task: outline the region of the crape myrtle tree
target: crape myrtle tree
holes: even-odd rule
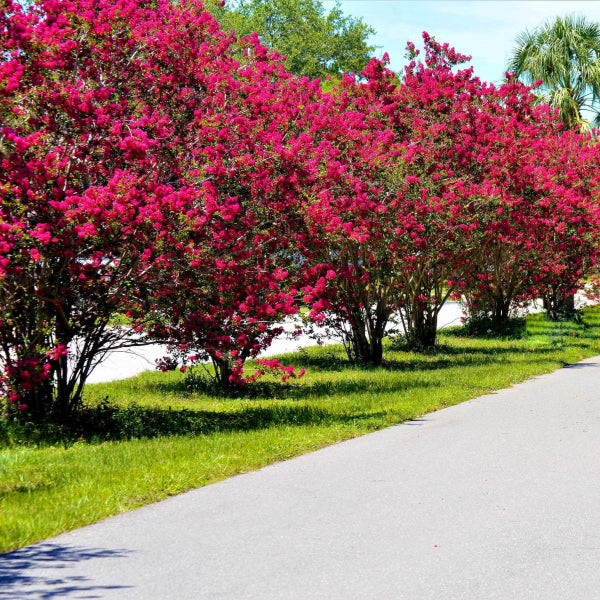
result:
[[[545,157],[546,165],[540,182],[540,167],[534,172],[535,184],[545,191],[540,202],[541,213],[547,233],[542,254],[539,258],[539,268],[533,279],[538,288],[537,296],[543,298],[545,308],[553,318],[560,314],[567,314],[572,308],[572,299],[576,291],[582,289],[583,281],[594,273],[598,261],[600,216],[600,174],[597,169],[600,162],[600,147],[591,141],[589,135],[570,131],[548,139],[538,155]]]
[[[581,278],[595,265],[597,252],[597,179],[598,149],[589,143],[589,136],[573,132],[563,132],[560,120],[548,106],[535,106],[532,94],[517,81],[510,79],[499,91],[505,95],[499,106],[504,117],[498,121],[497,143],[489,149],[486,162],[489,182],[498,190],[496,216],[488,223],[479,266],[470,282],[466,296],[470,312],[489,316],[497,325],[506,322],[518,306],[541,296],[554,313],[565,308],[565,304],[580,284]]]
[[[403,179],[394,178],[390,182],[403,207],[405,224],[396,230],[398,244],[405,263],[397,290],[397,304],[408,344],[415,349],[435,346],[438,314],[445,302],[463,289],[482,249],[482,234],[489,215],[489,201],[495,190],[488,185],[481,161],[486,155],[496,127],[495,119],[489,117],[488,104],[494,103],[493,88],[488,88],[473,76],[472,68],[454,69],[471,59],[424,33],[425,55],[423,62],[418,59],[419,53],[411,43],[408,47],[410,62],[405,69],[404,79],[394,98],[396,109],[391,113],[392,123],[407,168]]]
[[[253,64],[268,61],[265,49],[234,50],[248,59],[244,65],[232,57],[233,38],[225,35],[199,2],[116,0],[38,0],[24,8],[14,1],[5,0],[0,13],[1,60],[0,65],[0,295],[2,306],[0,333],[3,396],[8,412],[24,411],[36,420],[51,414],[65,418],[80,406],[85,379],[107,349],[141,343],[141,339],[124,338],[124,330],[109,326],[114,312],[128,310],[140,333],[148,320],[154,328],[159,320],[154,310],[157,285],[183,268],[207,266],[200,255],[216,245],[210,264],[216,269],[230,269],[231,247],[276,248],[270,239],[280,231],[271,224],[265,225],[262,206],[250,217],[240,209],[241,201],[219,185],[228,176],[244,178],[243,170],[230,174],[218,156],[240,152],[249,170],[261,171],[270,158],[264,154],[254,166],[246,143],[249,133],[259,128],[262,106],[256,100],[249,110],[252,127],[236,114],[236,102],[253,93]],[[253,289],[257,292],[285,280],[284,273],[273,259],[268,273]],[[260,232],[257,238],[248,233],[233,240],[229,227],[243,213],[244,227]],[[269,169],[246,186],[263,187],[270,200]],[[291,311],[287,297],[279,299],[278,313]],[[161,311],[163,321],[170,313],[167,307]],[[251,249],[243,260],[251,263]]]
[[[0,189],[3,257],[0,290],[2,313],[0,333],[4,393],[10,406],[16,406],[38,419],[50,412],[66,415],[80,403],[84,380],[104,350],[124,344],[120,331],[108,327],[110,318],[121,302],[147,274],[159,245],[159,231],[168,240],[170,225],[164,218],[172,204],[177,204],[179,190],[165,184],[168,177],[177,179],[176,151],[157,142],[185,125],[168,117],[180,114],[165,98],[166,81],[144,100],[144,93],[152,84],[145,68],[149,55],[143,49],[159,45],[150,38],[164,24],[159,16],[151,18],[132,3],[40,2],[23,9],[17,2],[3,2],[0,27],[2,50],[0,109],[2,113]]]
[[[496,191],[494,198],[495,213],[486,225],[482,251],[465,294],[466,305],[470,316],[484,316],[498,324],[507,321],[519,304],[531,299],[534,292],[533,278],[539,266],[540,254],[543,250],[547,231],[546,223],[538,214],[540,194],[533,181],[533,171],[536,166],[541,166],[541,179],[545,178],[544,162],[539,151],[551,139],[558,137],[560,125],[546,106],[535,107],[530,89],[512,78],[494,92],[498,99],[488,109],[495,117],[496,134],[493,143],[487,149],[483,163],[487,180]]]
[[[315,148],[309,163],[313,165],[314,179],[303,203],[304,227],[295,238],[305,262],[306,285],[302,288],[304,301],[311,306],[310,316],[323,326],[329,334],[337,334],[345,344],[350,361],[378,364],[382,361],[382,340],[393,306],[387,300],[387,286],[393,267],[386,237],[389,228],[386,224],[387,201],[376,186],[376,172],[392,167],[385,150],[393,137],[380,118],[377,105],[364,86],[358,86],[353,78],[344,76],[340,88],[305,106],[306,119]]]
[[[478,212],[473,204],[479,198],[472,180],[456,173],[453,132],[448,133],[444,120],[460,105],[461,110],[456,118],[463,122],[471,94],[461,92],[471,82],[468,70],[454,75],[450,67],[465,59],[447,46],[442,46],[426,35],[427,65],[411,63],[404,82],[398,88],[395,75],[381,61],[373,60],[362,73],[363,84],[347,77],[332,96],[347,113],[334,127],[331,121],[325,130],[339,133],[331,140],[329,153],[340,162],[333,170],[334,160],[318,182],[321,187],[310,204],[307,220],[311,228],[311,247],[320,261],[324,272],[306,299],[319,298],[313,306],[313,312],[323,311],[324,322],[344,334],[349,357],[358,362],[378,364],[382,362],[383,340],[389,320],[400,311],[412,346],[434,345],[437,312],[454,287],[462,283],[461,270],[470,268],[472,254],[478,247],[474,239],[480,229],[477,225]],[[335,120],[335,110],[328,109],[326,115]]]
[[[600,98],[600,25],[583,17],[567,16],[550,21],[531,31],[524,31],[515,39],[516,45],[509,61],[508,68],[514,75],[530,83],[539,82],[535,92],[538,102],[547,103],[558,109],[564,128],[580,131],[591,131],[592,125],[586,116],[585,111],[595,113],[593,121],[597,126],[600,121],[598,114],[598,102]],[[560,305],[563,313],[573,312],[574,306],[574,294],[567,294],[563,299],[556,297],[546,306],[551,314],[557,314],[556,306]],[[554,292],[558,292],[563,287],[559,286],[554,288]],[[545,301],[551,297],[544,297]]]
[[[212,364],[214,380],[222,388],[244,384],[270,371],[278,371],[285,379],[295,374],[292,367],[266,360],[251,374],[244,374],[244,360],[257,357],[282,330],[282,319],[298,312],[299,278],[304,269],[293,240],[303,226],[299,206],[301,184],[312,175],[305,165],[311,146],[311,138],[300,127],[303,104],[321,96],[319,82],[293,76],[286,72],[278,55],[259,45],[255,37],[244,42],[251,63],[231,71],[236,85],[231,84],[208,119],[205,112],[192,125],[201,142],[195,146],[186,160],[190,176],[202,184],[205,209],[189,232],[185,251],[172,272],[163,271],[160,285],[155,286],[150,302],[152,318],[151,335],[171,343],[171,360],[162,361],[162,369],[172,368],[181,361],[184,366],[202,364],[208,359]]]
[[[328,121],[320,148],[328,158],[328,169],[323,168],[310,202],[306,204],[310,251],[323,272],[315,285],[305,287],[306,301],[313,301],[313,315],[321,314],[326,323],[344,334],[349,356],[355,361],[378,364],[382,361],[382,341],[390,319],[399,313],[412,348],[427,347],[435,344],[437,316],[444,302],[466,286],[467,276],[476,269],[486,225],[495,214],[490,208],[499,192],[486,179],[483,163],[498,123],[486,105],[499,103],[493,87],[487,88],[466,69],[453,72],[453,67],[468,59],[424,33],[426,55],[423,63],[412,60],[399,87],[385,64],[374,59],[363,72],[361,84],[347,77],[329,99],[343,112],[341,118],[334,108],[322,109]],[[417,55],[411,44],[412,59]]]
[[[439,49],[435,53],[429,48],[424,65],[408,65],[405,83],[416,77],[418,96],[403,105],[420,108],[419,116],[431,125],[424,137],[416,127],[409,135],[409,152],[421,138],[421,147],[434,149],[422,154],[414,163],[426,172],[415,174],[433,190],[432,182],[453,180],[444,176],[443,165],[463,190],[468,185],[469,194],[455,200],[449,211],[462,219],[454,224],[461,234],[450,228],[451,220],[438,232],[444,235],[442,239],[426,227],[425,239],[429,252],[419,252],[404,286],[407,301],[401,314],[407,321],[408,341],[414,346],[430,346],[435,342],[437,313],[448,297],[476,299],[474,305],[497,321],[506,320],[517,301],[524,301],[539,295],[541,281],[553,282],[554,290],[575,285],[571,275],[594,263],[596,223],[590,200],[593,188],[590,177],[593,171],[584,165],[593,164],[597,152],[590,149],[578,168],[574,164],[584,141],[581,136],[562,137],[560,120],[548,106],[537,106],[530,88],[511,78],[500,87],[481,83],[470,69],[451,73],[453,63],[468,58],[459,56],[440,64],[440,50],[450,51],[425,36],[426,46]],[[586,179],[586,185],[574,179],[575,173]],[[438,67],[433,78],[426,67]],[[474,283],[479,294],[468,294]],[[425,205],[427,215],[436,209]],[[411,90],[411,86],[403,85],[399,91]],[[448,197],[448,191],[442,191],[441,198]],[[434,78],[437,89],[428,83]],[[573,165],[561,175],[566,165]]]

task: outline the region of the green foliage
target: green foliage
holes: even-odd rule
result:
[[[493,315],[483,311],[476,311],[468,315],[460,332],[460,335],[480,337],[519,339],[526,335],[526,318],[514,317],[505,320],[494,319]]]
[[[385,366],[361,368],[349,364],[342,346],[315,347],[280,359],[308,369],[304,378],[291,384],[273,383],[267,396],[250,392],[238,399],[202,391],[191,392],[181,372],[151,372],[123,381],[88,386],[86,393],[86,416],[81,415],[77,429],[35,428],[31,425],[0,422],[0,551],[9,550],[187,490],[198,487],[425,414],[553,370],[561,366],[600,353],[600,309],[586,309],[583,322],[554,323],[540,313],[527,318],[527,335],[519,339],[468,338],[461,334],[461,328],[440,331],[440,346],[428,353],[416,354],[389,349]]]
[[[508,70],[514,72],[517,77],[521,77],[530,85],[542,79],[543,83],[539,89],[539,100],[560,108],[561,117],[567,128],[579,126],[589,128],[590,124],[582,116],[582,109],[596,110],[600,97],[600,24],[587,21],[584,17],[577,18],[568,16],[563,18],[557,17],[553,23],[549,22],[532,31],[525,30],[516,39],[516,44],[508,65]],[[597,114],[596,123],[600,119]]]
[[[277,51],[286,57],[286,68],[293,74],[324,78],[328,75],[338,75],[342,72],[361,72],[372,55],[375,47],[367,43],[369,36],[375,33],[374,29],[358,19],[343,15],[339,3],[327,14],[320,0],[237,0],[224,7],[217,2],[211,1],[206,5],[220,23],[224,30],[234,30],[239,37],[258,33],[262,44]]]

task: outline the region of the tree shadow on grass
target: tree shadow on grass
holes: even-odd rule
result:
[[[600,327],[594,326],[583,327],[579,325],[565,326],[561,323],[554,326],[548,325],[537,325],[534,330],[535,335],[551,337],[573,338],[573,334],[575,334],[574,339],[585,340],[592,340],[597,339],[600,335]]]
[[[12,430],[12,439],[19,439],[20,443],[33,443],[42,445],[58,443],[71,446],[77,439],[96,443],[168,436],[194,436],[218,433],[250,431],[280,426],[307,426],[323,424],[346,423],[358,420],[375,418],[379,415],[369,410],[340,410],[339,406],[331,411],[327,407],[327,399],[333,397],[346,397],[351,394],[403,392],[437,386],[437,382],[420,380],[409,381],[380,380],[376,382],[360,380],[338,380],[331,382],[318,382],[302,385],[273,384],[276,388],[272,392],[277,399],[289,402],[266,405],[247,403],[255,396],[235,399],[247,401],[230,406],[233,410],[199,410],[167,407],[163,408],[142,406],[135,404],[123,406],[112,404],[107,400],[76,414],[68,425],[46,423],[42,426]],[[308,404],[289,401],[314,400]]]
[[[391,348],[385,350],[383,364],[379,366],[371,365],[353,364],[345,357],[332,353],[320,353],[312,354],[306,353],[290,354],[283,357],[278,357],[281,362],[286,361],[293,364],[295,368],[304,368],[310,372],[347,372],[351,376],[353,372],[362,373],[373,373],[387,371],[408,371],[423,370],[428,371],[459,366],[492,362],[497,356],[513,353],[517,350],[513,347],[499,348],[471,347],[466,348],[454,346],[447,344],[443,344],[422,352],[408,352]],[[407,355],[400,358],[394,358],[390,356],[400,351]],[[537,350],[523,348],[522,352],[542,352]],[[168,391],[176,391],[172,386]],[[461,355],[465,356],[460,358],[454,358]],[[554,351],[548,348],[548,352]]]
[[[600,334],[600,324],[596,317],[584,314],[582,320],[566,320],[554,321],[541,315],[537,315],[530,321],[522,318],[512,319],[505,327],[504,331],[483,330],[479,331],[463,326],[447,328],[443,330],[445,336],[457,338],[512,340],[517,340],[532,335],[552,336],[563,335],[571,335],[574,331],[578,337],[586,339],[596,339]]]
[[[134,405],[123,408],[107,405],[101,409],[102,413],[93,415],[83,433],[87,438],[117,440],[150,437],[181,435],[206,435],[220,432],[251,431],[284,424],[298,426],[315,424],[332,419],[332,415],[325,410],[308,406],[247,406],[231,412],[165,408],[167,409],[151,408]]]
[[[0,600],[11,599],[34,600],[72,598],[99,598],[103,596],[102,591],[124,589],[130,586],[114,585],[99,585],[73,571],[76,564],[84,561],[108,558],[124,558],[131,551],[94,548],[71,547],[49,542],[45,542],[23,548],[0,556]]]
[[[200,400],[296,400],[361,393],[405,391],[410,385],[405,380],[394,379],[393,374],[427,372],[456,368],[491,365],[501,360],[506,365],[508,355],[526,355],[544,356],[556,352],[556,348],[514,347],[461,347],[446,344],[422,353],[410,353],[395,359],[392,352],[388,353],[381,366],[365,365],[354,365],[334,354],[310,354],[286,355],[286,359],[297,368],[305,368],[308,372],[323,373],[344,372],[331,381],[301,382],[291,381],[284,383],[266,378],[243,386],[221,389],[202,377],[185,377],[168,381],[148,379],[136,383],[136,393],[146,393],[152,396],[196,397]],[[535,357],[531,356],[528,362],[536,362]]]
[[[328,411],[327,400],[337,397],[344,398],[350,395],[409,393],[413,391],[439,387],[441,381],[435,377],[396,378],[392,377],[364,378],[351,378],[352,372],[348,378],[299,384],[285,384],[278,382],[263,386],[263,397],[291,401],[309,400],[309,404],[298,402],[276,403],[266,405],[247,403],[256,399],[257,390],[242,389],[232,399],[237,402],[231,406],[232,410],[195,410],[191,409],[146,407],[137,405],[116,406],[106,402],[88,409],[71,431],[71,437],[82,437],[91,441],[120,440],[180,435],[205,435],[221,432],[249,431],[279,426],[308,426],[329,423],[345,423],[356,420],[374,418],[376,414],[368,410],[362,411],[340,412],[339,407]],[[453,362],[442,366],[438,363],[430,366],[432,370],[460,366]],[[478,366],[485,366],[493,361],[492,357],[485,357],[485,362],[479,358],[473,363]],[[544,358],[526,358],[529,365],[533,362],[547,362]],[[422,364],[417,364],[414,371],[425,371]],[[228,400],[227,395],[220,400]]]
[[[593,367],[597,367],[598,363],[597,362],[591,363],[583,363],[579,362],[581,363],[576,363],[568,364],[564,365],[564,368],[571,369],[579,369],[584,368],[582,369]]]
[[[361,415],[339,415],[312,406],[298,405],[245,407],[229,412],[182,409],[145,407],[133,404],[125,407],[114,406],[107,404],[86,410],[84,416],[76,415],[68,425],[47,423],[36,427],[21,427],[15,425],[10,436],[21,444],[53,445],[58,444],[70,446],[78,440],[93,443],[174,436],[194,436],[218,433],[251,431],[283,425],[290,426],[305,426],[336,422],[348,422],[358,418],[373,417],[372,413]]]

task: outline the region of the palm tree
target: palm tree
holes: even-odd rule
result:
[[[548,22],[532,31],[525,30],[515,40],[516,44],[507,68],[530,85],[542,79],[542,83],[537,92],[540,101],[558,107],[566,128],[582,127],[589,130],[591,123],[582,116],[582,110],[596,110],[596,124],[600,124],[600,114],[596,109],[600,99],[600,24],[588,22],[584,17],[567,16],[563,18],[557,17],[554,23]]]

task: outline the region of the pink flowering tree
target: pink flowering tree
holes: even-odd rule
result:
[[[574,294],[583,288],[586,280],[596,272],[600,248],[600,175],[596,166],[600,163],[600,146],[587,134],[566,131],[548,141],[541,156],[545,156],[546,167],[543,181],[536,184],[544,190],[541,203],[547,234],[543,253],[539,260],[538,268],[534,281],[538,289],[538,296],[543,297],[544,305],[551,317],[569,313],[572,309]]]
[[[306,206],[308,233],[307,253],[312,256],[313,271],[320,269],[316,282],[303,288],[306,302],[312,302],[312,314],[333,330],[341,331],[350,359],[358,362],[380,364],[383,357],[383,339],[391,319],[400,315],[414,345],[428,346],[434,344],[437,313],[445,300],[461,281],[460,272],[469,268],[469,258],[476,249],[478,211],[473,209],[474,183],[457,172],[455,153],[451,151],[456,138],[446,123],[460,110],[461,123],[472,103],[470,72],[452,73],[451,66],[465,59],[427,37],[427,66],[411,63],[404,82],[399,85],[395,75],[381,62],[373,59],[362,74],[364,82],[358,83],[347,77],[323,106],[320,158],[325,165],[315,183],[314,199]]]
[[[305,259],[303,301],[311,307],[311,315],[328,333],[342,339],[351,361],[378,364],[382,361],[382,341],[393,306],[387,302],[381,284],[390,274],[391,265],[385,237],[387,203],[376,187],[376,176],[386,170],[384,146],[393,140],[377,112],[377,107],[367,89],[356,84],[353,78],[345,77],[338,89],[306,105],[304,118],[313,140],[312,155],[306,163],[313,166],[306,199],[302,206],[304,227],[296,236],[296,241]]]
[[[466,286],[467,277],[476,267],[485,223],[489,218],[489,195],[494,194],[480,168],[473,166],[489,144],[496,123],[483,117],[491,94],[469,69],[454,72],[452,68],[468,59],[424,34],[426,52],[425,63],[411,62],[401,83],[381,62],[373,59],[363,73],[363,84],[346,78],[330,98],[331,108],[326,109],[320,148],[325,165],[316,181],[314,199],[307,205],[308,251],[321,274],[314,284],[304,287],[306,301],[312,302],[313,314],[346,334],[345,342],[351,358],[360,362],[379,364],[382,360],[383,340],[389,320],[399,316],[412,347],[429,347],[435,343],[437,316],[445,301]],[[417,54],[412,45],[408,47],[414,59]]]
[[[0,162],[0,297],[3,305],[0,326],[1,383],[7,411],[24,411],[35,419],[51,414],[65,418],[80,406],[85,380],[100,358],[110,349],[146,343],[144,330],[165,330],[172,315],[180,321],[179,304],[156,302],[175,288],[170,281],[182,281],[190,288],[190,270],[203,273],[195,284],[195,299],[204,305],[188,322],[197,323],[205,314],[220,318],[214,309],[234,289],[237,294],[245,276],[249,279],[248,312],[240,311],[258,334],[249,345],[265,344],[272,333],[260,332],[262,317],[291,313],[290,291],[280,289],[287,276],[279,264],[277,236],[284,219],[273,219],[275,203],[250,209],[251,202],[294,178],[284,169],[273,179],[267,151],[255,163],[252,136],[272,136],[277,125],[264,133],[258,97],[243,110],[241,99],[257,96],[251,71],[270,69],[267,53],[253,42],[241,46],[220,31],[216,22],[196,0],[181,4],[160,0],[149,4],[136,0],[38,0],[25,9],[13,0],[6,1],[0,11]],[[114,313],[128,311],[137,332],[111,325]],[[237,325],[236,342],[241,344],[242,326],[230,312],[230,320]],[[282,68],[261,78],[277,80]],[[248,244],[264,259],[254,259]]]
[[[210,374],[221,388],[243,385],[268,372],[278,371],[285,380],[296,373],[288,366],[243,372],[245,360],[257,357],[283,330],[282,321],[298,312],[299,284],[305,267],[294,241],[303,228],[301,208],[306,183],[312,176],[307,161],[311,154],[312,139],[303,128],[302,114],[305,104],[321,96],[319,82],[291,76],[276,53],[270,52],[252,38],[241,41],[243,64],[233,62],[219,73],[223,90],[220,100],[195,115],[190,124],[200,141],[191,152],[186,165],[189,180],[195,182],[204,197],[201,207],[188,215],[187,240],[178,251],[172,270],[165,270],[150,299],[151,335],[170,344],[174,360],[160,363],[162,368],[210,362],[213,368]]]
[[[419,51],[411,44],[407,45],[410,61],[405,70],[403,81],[392,98],[387,98],[386,103],[396,105],[390,117],[399,151],[399,158],[404,167],[402,174],[390,179],[389,185],[402,209],[402,222],[395,229],[400,275],[395,292],[396,302],[408,345],[415,349],[435,346],[438,314],[445,302],[463,289],[481,251],[481,233],[488,216],[490,190],[479,162],[489,144],[494,122],[485,118],[486,102],[490,102],[490,89],[473,75],[472,68],[458,68],[471,58],[458,53],[447,44],[441,44],[424,32],[425,58],[419,61]]]
[[[486,180],[489,186],[489,218],[484,227],[481,251],[464,293],[469,315],[480,315],[499,323],[506,321],[519,304],[531,299],[534,292],[532,280],[536,267],[536,259],[544,245],[544,229],[538,213],[539,194],[530,178],[535,161],[541,161],[540,147],[559,134],[559,124],[546,106],[535,106],[530,89],[513,79],[499,88],[491,90],[496,102],[489,104],[487,114],[494,124],[494,132],[480,162]],[[542,170],[541,177],[546,177]]]
[[[563,131],[557,115],[547,107],[534,105],[532,94],[514,79],[497,91],[505,96],[497,129],[497,141],[487,154],[487,178],[498,191],[495,197],[496,216],[486,224],[483,250],[478,267],[470,281],[466,295],[470,311],[488,315],[496,323],[505,322],[520,304],[542,297],[551,313],[563,310],[584,277],[594,266],[597,260],[598,204],[598,180],[593,164],[597,164],[598,150],[587,135]]]
[[[400,318],[410,347],[421,348],[435,345],[438,314],[447,299],[467,297],[473,310],[482,310],[498,320],[507,318],[511,307],[549,289],[573,286],[573,276],[583,272],[576,248],[581,251],[585,264],[594,265],[595,221],[591,217],[593,186],[588,185],[588,200],[581,197],[586,184],[568,180],[576,171],[590,184],[590,171],[581,164],[562,177],[552,164],[571,165],[576,155],[565,149],[560,160],[556,154],[567,138],[561,138],[560,123],[548,107],[536,107],[529,88],[513,80],[498,88],[474,78],[472,70],[457,67],[469,59],[424,33],[425,57],[421,63],[413,45],[409,44],[410,63],[401,82],[376,59],[364,70],[361,84],[348,77],[311,115],[314,133],[320,141],[315,157],[322,165],[315,180],[312,197],[306,205],[307,253],[310,258],[312,282],[304,287],[305,301],[312,304],[312,316],[341,334],[352,361],[378,364],[382,361],[383,338],[391,318]]]

